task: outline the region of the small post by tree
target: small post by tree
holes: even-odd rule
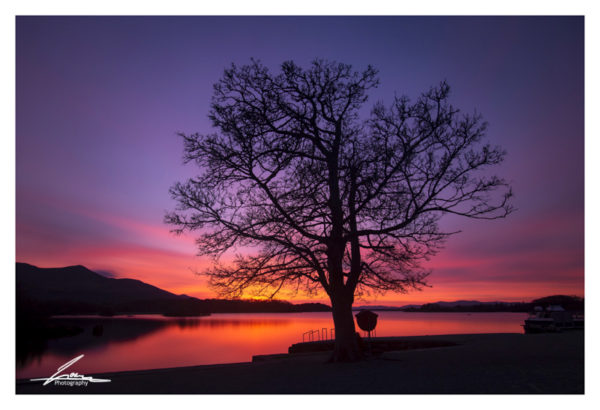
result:
[[[358,73],[347,64],[316,60],[306,70],[291,62],[283,62],[280,73],[273,73],[254,59],[249,65],[230,67],[215,85],[209,117],[218,133],[183,135],[185,161],[198,164],[198,176],[176,184],[169,191],[179,206],[164,218],[177,232],[198,231],[198,253],[214,257],[214,265],[205,272],[212,286],[223,295],[239,297],[249,291],[272,298],[285,288],[309,292],[324,291],[331,301],[335,333],[334,362],[360,358],[351,307],[356,296],[373,292],[404,292],[424,287],[429,273],[421,264],[437,252],[451,233],[440,229],[438,222],[446,213],[480,219],[503,218],[511,212],[511,188],[504,180],[491,174],[488,169],[502,162],[505,151],[484,141],[486,124],[479,115],[464,115],[448,102],[450,87],[444,82],[422,94],[418,99],[396,98],[389,107],[378,102],[364,119],[362,110],[370,90],[378,85],[377,71],[371,66]],[[222,254],[244,248],[230,263],[221,261]]]

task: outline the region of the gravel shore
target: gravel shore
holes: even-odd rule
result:
[[[97,378],[111,379],[111,383],[90,383],[86,386],[74,387],[49,385],[45,386],[40,382],[17,380],[16,394],[138,393],[223,394],[227,393],[262,394],[274,393],[319,394],[466,394],[475,393],[504,394],[540,393],[547,394],[584,394],[584,334],[582,330],[562,333],[525,335],[521,334],[496,334],[450,335],[397,338],[403,340],[446,341],[456,343],[456,346],[385,352],[379,357],[353,363],[327,363],[328,353],[288,355],[254,363],[242,363],[98,374],[92,375]]]

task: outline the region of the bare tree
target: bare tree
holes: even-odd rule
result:
[[[504,151],[483,142],[486,126],[479,115],[463,115],[448,102],[449,86],[444,82],[425,93],[412,104],[407,98],[396,98],[390,108],[377,103],[366,120],[361,118],[368,91],[379,84],[374,67],[356,73],[349,65],[317,60],[306,70],[289,61],[282,64],[280,73],[275,75],[254,59],[250,65],[229,68],[215,86],[210,118],[219,133],[208,135],[183,135],[186,162],[194,161],[200,168],[199,176],[171,187],[172,197],[179,203],[176,211],[166,215],[166,222],[175,225],[174,232],[201,231],[197,242],[200,254],[215,257],[214,267],[206,271],[212,285],[223,295],[240,296],[248,291],[272,297],[284,288],[314,292],[322,288],[330,298],[336,333],[333,360],[353,360],[359,357],[351,308],[356,295],[372,292],[404,292],[424,286],[429,272],[421,268],[422,261],[434,255],[450,232],[441,231],[437,222],[444,213],[482,219],[494,219],[509,215],[511,190],[505,181],[486,172],[487,168],[503,161]],[[232,263],[221,263],[220,258],[225,252],[241,248],[254,250],[239,254]]]

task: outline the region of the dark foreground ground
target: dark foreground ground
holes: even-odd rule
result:
[[[448,347],[384,352],[380,357],[355,363],[326,363],[328,353],[300,354],[260,362],[111,373],[92,376],[111,379],[111,383],[90,383],[87,387],[42,386],[42,382],[17,381],[16,392],[25,394],[34,393],[215,393],[280,393],[397,394],[401,393],[426,394],[509,393],[584,394],[584,334],[582,330],[562,333],[525,335],[515,334],[453,335],[400,338],[404,340],[449,341],[459,345]]]

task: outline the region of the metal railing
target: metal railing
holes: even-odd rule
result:
[[[302,334],[302,342],[311,342],[318,341],[333,340],[335,337],[335,329],[333,328],[329,329],[325,328],[314,330],[310,330]]]
[[[302,334],[302,342],[310,342],[331,340],[335,340],[335,328],[327,329],[329,328],[321,328],[323,329],[310,330]],[[368,332],[364,331],[359,331],[364,338],[368,338],[369,336]],[[371,333],[370,337],[377,337],[375,328]]]

